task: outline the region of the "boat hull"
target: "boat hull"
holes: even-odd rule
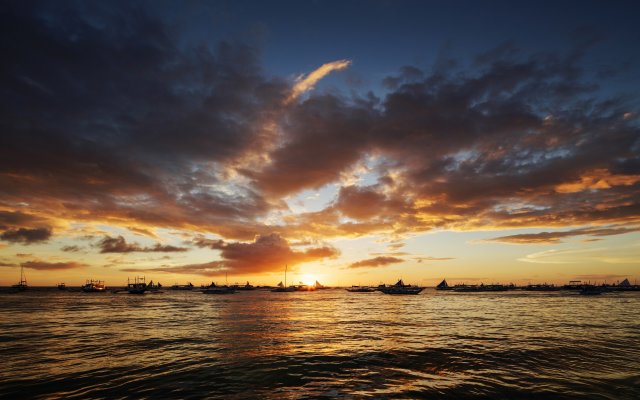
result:
[[[416,295],[420,293],[424,290],[424,288],[418,287],[405,288],[385,287],[387,288],[382,288],[379,290],[383,293],[391,295]]]

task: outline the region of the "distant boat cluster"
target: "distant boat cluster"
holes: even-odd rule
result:
[[[349,288],[346,288],[346,290],[352,293],[369,293],[379,291],[386,294],[397,295],[416,295],[423,291],[425,287],[410,285],[405,284],[401,278],[395,285],[390,285],[382,284],[376,287],[368,286],[353,286]]]
[[[436,286],[436,290],[446,290],[456,292],[498,292],[515,290],[553,292],[553,291],[568,290],[578,291],[582,295],[595,295],[615,291],[640,291],[640,285],[632,285],[627,278],[617,284],[604,284],[598,285],[580,281],[570,281],[569,284],[559,286],[552,284],[531,284],[524,286],[517,286],[511,283],[507,285],[501,284],[482,284],[477,285],[459,284],[449,286],[446,279]]]
[[[570,281],[569,284],[559,286],[552,284],[531,284],[524,286],[518,286],[514,284],[457,284],[452,286],[444,279],[434,288],[439,291],[464,292],[502,292],[515,290],[540,292],[567,291],[576,291],[583,295],[597,295],[607,292],[640,291],[640,285],[630,283],[628,279],[615,284],[604,284],[598,285],[580,281]],[[287,285],[287,267],[285,267],[284,281],[275,286],[253,286],[247,281],[245,285],[233,284],[218,285],[214,282],[206,286],[202,285],[198,290],[204,294],[231,294],[241,291],[247,291],[259,289],[275,292],[307,292],[331,288],[321,284],[316,280],[314,285],[308,285],[301,283],[297,285]],[[352,286],[345,289],[351,293],[367,293],[380,292],[391,295],[417,295],[426,288],[421,286],[405,284],[401,278],[394,285],[381,284],[377,286]],[[142,294],[149,293],[162,293],[163,285],[152,281],[147,283],[145,277],[136,277],[132,280],[128,278],[126,287],[113,289],[109,292],[116,293]],[[104,281],[89,279],[78,290],[87,293],[103,293],[108,291]],[[21,292],[28,289],[27,281],[22,267],[21,269],[20,282],[11,287],[12,291]],[[174,284],[167,289],[171,290],[188,291],[196,290],[195,286],[190,282],[184,285]],[[59,283],[56,287],[60,290],[70,290],[65,283]]]

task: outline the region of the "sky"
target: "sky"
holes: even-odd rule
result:
[[[433,285],[445,278],[451,283],[564,283],[574,279],[609,283],[640,278],[640,33],[636,19],[640,6],[635,1],[307,1],[233,2],[165,1],[4,1],[0,7],[0,91],[0,287],[18,283],[22,268],[30,285],[80,285],[87,279],[100,279],[113,286],[124,285],[128,277],[141,276],[166,284],[244,282],[272,286],[283,280],[286,265],[289,281],[330,285],[394,283],[399,277],[412,284]]]

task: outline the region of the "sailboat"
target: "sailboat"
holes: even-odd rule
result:
[[[439,283],[436,287],[436,290],[451,290],[454,289],[450,286],[448,284],[445,278],[443,281]]]
[[[284,286],[281,281],[278,286],[270,291],[273,292],[293,292],[297,290],[294,286],[288,287],[287,286],[286,282],[287,272],[288,267],[286,264],[285,269],[285,275]]]
[[[321,284],[316,280],[314,285],[316,290],[317,289],[320,290],[328,289],[330,288]]]
[[[225,274],[226,285],[224,286],[218,286],[213,282],[209,286],[202,290],[202,293],[207,294],[232,294],[236,292],[236,288],[228,286],[228,281],[227,274]]]
[[[28,289],[26,278],[23,271],[24,268],[21,264],[21,276],[20,281],[19,283],[12,286],[12,289],[19,291],[24,291]]]

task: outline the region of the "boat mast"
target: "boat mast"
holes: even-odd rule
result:
[[[284,286],[286,289],[287,285],[287,271],[288,265],[285,265],[285,286]]]

